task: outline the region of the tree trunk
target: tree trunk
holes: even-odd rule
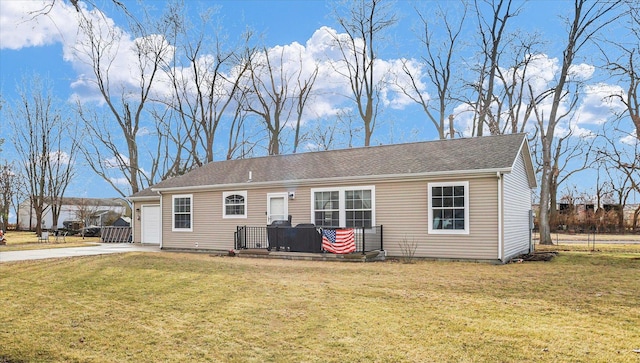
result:
[[[558,213],[557,198],[557,190],[554,186],[550,186],[549,197],[549,211],[548,216],[550,223],[549,228],[551,232],[557,231],[558,226],[557,224],[559,212]]]
[[[541,137],[543,160],[542,175],[541,179],[540,196],[540,216],[539,220],[540,234],[540,244],[545,245],[552,245],[553,243],[551,236],[551,231],[549,223],[549,211],[551,192],[551,178],[552,178],[550,165],[551,155],[551,138],[543,136]],[[545,133],[542,129],[540,132]]]
[[[543,245],[552,245],[551,233],[549,223],[549,194],[548,192],[549,188],[549,183],[544,181],[544,176],[541,185],[540,208],[539,225],[540,235],[540,239],[539,243]]]

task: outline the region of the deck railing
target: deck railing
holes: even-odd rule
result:
[[[235,249],[262,249],[284,251],[301,252],[294,246],[304,246],[303,249],[310,245],[308,239],[316,238],[308,232],[314,232],[321,237],[321,232],[322,228],[311,226],[300,226],[296,227],[282,226],[237,226],[237,230],[234,234]],[[354,232],[356,249],[354,253],[364,253],[370,251],[383,250],[383,225],[368,228],[360,227],[354,228]],[[312,247],[313,251],[303,251],[306,252],[323,252]]]

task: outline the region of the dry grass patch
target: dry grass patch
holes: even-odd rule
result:
[[[550,234],[554,243],[562,243],[583,242],[585,243],[589,240],[595,239],[597,243],[604,242],[606,243],[611,242],[626,242],[630,244],[640,244],[640,234],[615,234],[599,233],[595,234],[591,233],[571,233],[563,232],[561,233],[555,232]],[[538,233],[533,233],[532,238],[537,241],[541,240]]]
[[[6,245],[0,245],[0,253],[4,251],[30,250],[56,248],[75,247],[92,246],[100,242],[100,237],[87,237],[83,238],[80,236],[67,236],[63,239],[62,237],[56,241],[55,236],[49,236],[49,242],[39,242],[38,237],[34,232],[16,231],[8,231],[5,235],[8,242]]]
[[[601,253],[610,253],[621,254],[625,253],[630,254],[640,254],[640,243],[634,243],[630,244],[624,243],[599,243],[596,241],[595,245],[592,243],[563,243],[551,245],[536,245],[535,247],[536,251],[546,252],[550,252],[554,251],[559,252],[578,252]]]
[[[640,348],[640,260],[612,254],[564,252],[551,262],[511,264],[502,266],[459,262],[375,263],[336,263],[218,257],[197,254],[137,253],[0,264],[0,359],[12,362],[145,362],[168,361],[279,362],[465,362],[532,361],[612,362],[638,361],[640,357],[632,350]]]

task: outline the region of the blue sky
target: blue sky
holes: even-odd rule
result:
[[[33,19],[29,12],[42,8],[41,1],[2,0],[0,4],[0,91],[3,99],[9,106],[16,98],[16,88],[26,76],[36,73],[52,82],[57,97],[64,103],[78,98],[90,103],[94,95],[91,90],[76,86],[87,68],[70,54],[77,35],[77,24],[74,20],[75,11],[68,1],[56,0],[50,14]],[[315,54],[316,48],[322,46],[322,38],[331,28],[339,34],[340,30],[331,14],[331,3],[326,1],[221,0],[217,1],[186,1],[190,15],[194,17],[205,8],[217,7],[217,18],[231,39],[250,27],[259,35],[260,45],[269,48],[299,44],[306,54]],[[539,33],[544,43],[544,52],[539,59],[538,73],[549,82],[554,78],[553,69],[557,67],[565,34],[561,16],[569,14],[573,1],[539,0],[516,4],[522,7],[522,13],[512,25],[510,31],[514,33]],[[417,60],[423,53],[416,35],[418,21],[414,6],[429,14],[438,5],[449,7],[451,11],[458,11],[453,0],[434,1],[397,1],[393,7],[399,21],[388,33],[379,56],[391,69],[398,59]],[[383,114],[381,126],[374,135],[374,143],[389,143],[430,140],[437,138],[437,134],[416,105],[390,90],[388,94],[388,106]],[[573,128],[583,134],[599,129],[616,106],[602,103],[602,96],[617,86],[601,75],[591,64],[596,56],[596,52],[586,52],[575,71],[590,84],[589,97],[584,97],[580,104],[581,116],[578,121],[560,126],[565,130]],[[67,192],[67,196],[104,197],[117,197],[117,193],[103,180],[88,170],[79,159],[78,164],[78,176]],[[128,28],[125,19],[109,0],[94,0],[95,4],[102,10],[104,16],[126,32]],[[464,43],[471,54],[477,33],[472,26],[463,30]],[[571,184],[579,184],[583,190],[593,189],[592,176],[572,179]],[[16,156],[9,142],[5,143],[0,159],[13,160]],[[1,112],[0,133],[6,135],[10,133],[4,107]],[[325,110],[316,109],[317,114],[327,118],[338,106],[327,102]],[[136,16],[141,15],[138,1],[125,1],[127,8]],[[164,7],[165,1],[147,1],[146,5],[155,6],[159,11]],[[620,27],[612,27],[605,36],[612,38],[620,31]],[[462,116],[457,127],[461,130],[465,129],[465,120]],[[434,91],[426,86],[425,93]]]

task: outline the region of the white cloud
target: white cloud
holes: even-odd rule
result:
[[[138,137],[142,137],[146,136],[151,135],[153,134],[151,130],[147,127],[144,126],[139,129],[135,136]]]
[[[70,163],[70,158],[69,154],[63,151],[57,151],[49,153],[49,159],[52,163],[62,165],[66,165]]]
[[[430,99],[430,97],[426,90],[426,86],[421,80],[423,77],[423,65],[414,59],[395,59],[388,61],[380,61],[375,65],[384,73],[380,76],[385,78],[385,86],[382,90],[383,102],[386,107],[403,110],[410,105],[416,104],[414,100],[419,98],[411,84],[411,80],[404,69],[409,71],[416,83],[416,87],[426,101]],[[405,92],[409,93],[408,96]]]
[[[637,146],[640,142],[637,137],[633,134],[630,133],[624,136],[625,137],[620,138],[620,142],[625,145],[637,147]]]
[[[475,110],[471,106],[467,104],[460,104],[454,108],[453,113],[455,115],[454,122],[456,132],[461,133],[463,137],[469,137],[473,135],[474,129],[475,126],[473,122]]]
[[[165,62],[174,58],[176,50],[160,35],[151,35],[141,38],[134,38],[105,14],[95,9],[90,11],[82,2],[81,13],[65,1],[0,1],[2,25],[0,46],[12,49],[58,43],[62,45],[64,58],[77,73],[77,78],[69,84],[74,91],[69,100],[102,104],[104,100],[98,89],[90,56],[96,49],[92,47],[97,43],[103,57],[100,72],[105,75],[109,92],[115,97],[136,97],[143,72],[148,77],[151,64],[141,64],[135,48],[142,46],[161,52]],[[300,71],[300,79],[306,79],[318,66],[318,74],[314,88],[314,94],[303,116],[303,120],[333,117],[350,102],[351,90],[348,81],[344,76],[345,70],[337,40],[346,41],[347,35],[328,27],[321,27],[314,32],[304,45],[294,42],[284,45],[275,46],[267,50],[272,61],[277,60],[275,67],[282,66],[291,83],[295,83]],[[382,101],[387,108],[402,109],[413,103],[393,84],[383,82],[391,70],[399,74],[400,60],[378,60],[376,62],[376,81],[383,86],[381,90]],[[171,97],[168,77],[163,73],[157,75],[156,84],[153,90],[155,98]],[[198,61],[199,69],[210,70],[215,58],[212,54],[204,54]],[[193,66],[174,70],[183,76],[188,85],[193,85]],[[47,14],[36,17],[35,22],[31,14],[43,10],[47,4],[52,5]],[[232,68],[225,73],[230,79],[236,70]],[[227,94],[221,85],[216,93]],[[87,35],[86,31],[92,32],[93,43]],[[357,46],[362,46],[362,40],[356,40]],[[195,89],[191,89],[191,95],[195,94]],[[289,86],[292,93],[295,87]],[[412,67],[419,67],[415,62]]]
[[[592,77],[595,71],[595,67],[584,63],[580,63],[582,64],[571,65],[568,70],[569,76],[576,79],[581,80],[586,80]]]
[[[104,167],[108,169],[120,169],[124,167],[129,166],[130,162],[130,160],[126,155],[120,154],[119,153],[118,157],[112,157],[104,159],[103,162]]]
[[[70,39],[75,39],[75,34],[77,30],[77,13],[75,9],[64,1],[38,0],[28,1],[0,1],[0,40],[0,49],[9,49],[18,50],[25,47],[29,47],[49,45],[59,42],[64,42]]]
[[[116,177],[112,177],[108,179],[115,185],[121,187],[130,187],[130,184],[128,180],[124,177],[114,178]]]
[[[577,137],[585,139],[592,139],[596,137],[596,133],[591,130],[584,128],[580,127],[577,123],[569,123],[571,124],[563,123],[565,124],[560,124],[556,126],[555,130],[554,135],[559,138],[561,137],[565,137],[571,133],[571,137]]]
[[[624,96],[624,91],[619,85],[611,85],[600,83],[601,84],[589,85],[585,87],[581,103],[576,113],[576,118],[578,123],[583,124],[600,125],[611,119],[614,114],[623,110],[625,107],[618,97],[611,97],[614,95],[619,95]]]
[[[113,97],[139,97],[140,85],[144,77],[145,82],[149,82],[154,65],[152,60],[138,56],[138,49],[143,49],[153,55],[158,54],[165,62],[169,62],[174,56],[174,48],[170,46],[162,36],[155,34],[135,39],[114,24],[113,20],[95,11],[85,13],[88,25],[81,25],[77,40],[70,51],[72,64],[80,77],[70,85],[75,91],[73,98],[88,101],[101,100],[94,73],[96,68],[92,65],[97,59],[90,56],[99,50],[101,55],[99,70],[107,88]],[[154,90],[161,94],[167,92],[167,88],[158,86]],[[160,78],[163,73],[159,72],[155,75]]]

